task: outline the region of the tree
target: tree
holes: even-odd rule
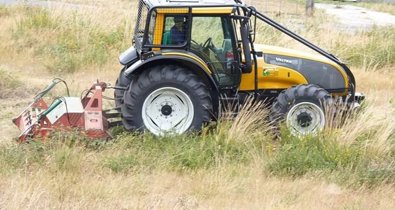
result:
[[[314,13],[314,0],[306,0],[306,4],[305,11],[307,16],[312,16]]]

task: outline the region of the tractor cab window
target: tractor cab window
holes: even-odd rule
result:
[[[192,20],[192,24],[190,45],[191,51],[198,55],[215,70],[215,74],[221,86],[234,86],[238,81],[238,75],[234,66],[235,60],[234,39],[231,20],[227,17],[223,16],[194,16]]]
[[[150,20],[150,24],[148,30],[147,44],[153,44],[153,38],[155,38],[154,36],[155,26],[156,24],[155,23],[157,14],[155,11],[151,13]]]
[[[186,43],[187,37],[188,21],[187,16],[183,15],[167,15],[165,18],[164,27],[164,31],[162,37],[162,45],[183,45]]]

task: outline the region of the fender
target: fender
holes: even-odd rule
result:
[[[139,60],[135,62],[127,68],[124,72],[124,76],[131,78],[135,74],[140,72],[144,69],[148,68],[151,66],[165,64],[177,64],[188,67],[193,72],[197,74],[207,83],[214,89],[219,90],[216,82],[211,75],[211,71],[204,62],[199,60],[193,56],[188,54],[180,53],[173,53],[164,53],[163,54],[151,57],[145,60]]]
[[[132,46],[122,53],[121,54],[119,57],[119,60],[120,64],[125,65],[125,66],[135,61],[139,58],[136,48]]]

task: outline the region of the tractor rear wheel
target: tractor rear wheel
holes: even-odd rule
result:
[[[123,123],[126,130],[147,130],[156,135],[162,135],[168,133],[182,134],[188,131],[197,131],[201,129],[204,124],[210,121],[213,110],[212,101],[208,88],[200,79],[200,78],[183,67],[172,65],[161,65],[144,70],[131,84],[128,88],[124,96],[124,102],[122,106]]]
[[[126,88],[130,85],[131,81],[131,80],[124,75],[124,70],[127,68],[125,67],[126,68],[122,69],[117,80],[116,81],[115,86],[118,87]],[[120,110],[123,103],[123,99],[125,90],[121,89],[115,89],[114,92],[114,96],[116,108]]]
[[[285,121],[287,127],[293,136],[313,135],[324,129],[326,123],[325,114],[325,109],[332,101],[331,95],[324,89],[316,85],[309,84],[307,85],[301,85],[295,86],[281,92],[272,106],[271,111],[270,120],[279,123]]]

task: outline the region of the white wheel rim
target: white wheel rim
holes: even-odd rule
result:
[[[162,135],[170,133],[181,134],[185,132],[191,125],[194,117],[194,109],[193,104],[189,96],[184,92],[179,89],[171,87],[163,87],[152,92],[144,101],[142,109],[142,117],[145,127],[151,132],[156,135]]]
[[[323,111],[320,107],[313,103],[309,102],[303,102],[295,105],[290,110],[287,115],[286,122],[288,128],[293,135],[298,136],[312,135],[316,134],[320,131],[322,131],[325,125],[325,116]]]

